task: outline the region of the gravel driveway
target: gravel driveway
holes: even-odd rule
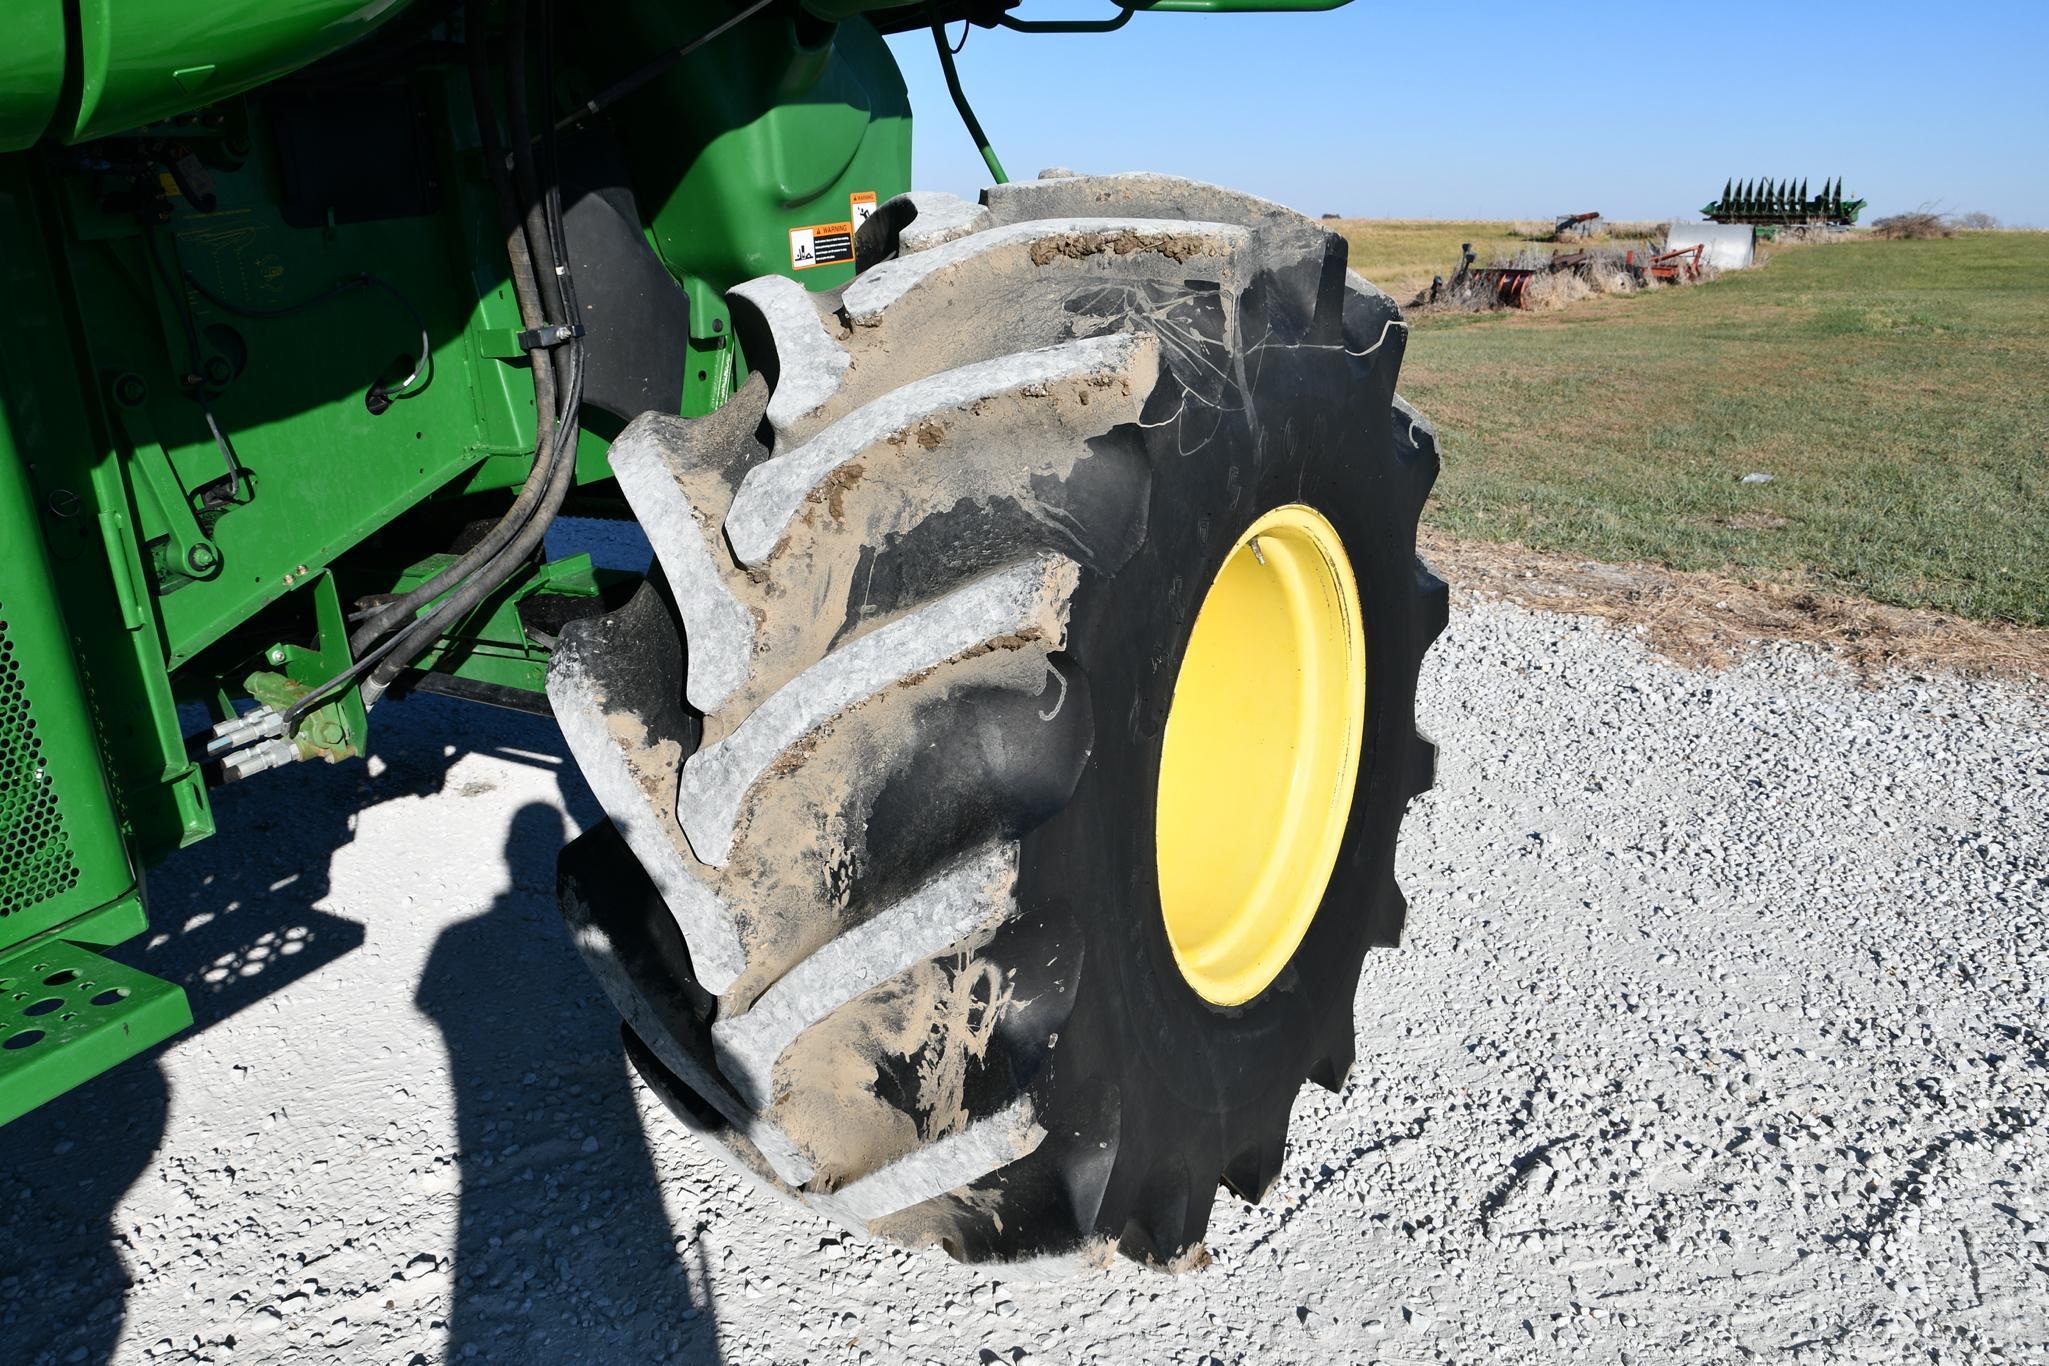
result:
[[[860,1241],[757,1193],[682,1136],[626,1074],[610,1017],[553,910],[553,853],[596,809],[546,723],[423,697],[381,711],[375,761],[272,775],[219,794],[221,837],[186,852],[151,878],[156,936],[127,956],[192,988],[200,1029],[4,1130],[0,1355],[22,1360],[967,1362],[1874,1361],[2043,1361],[2049,1354],[2049,926],[2049,694],[2001,684],[1909,679],[1866,691],[1792,646],[1716,675],[1680,669],[1588,621],[1486,603],[1461,607],[1423,676],[1427,724],[1444,749],[1438,790],[1413,809],[1402,864],[1412,907],[1408,949],[1372,958],[1359,994],[1359,1062],[1342,1096],[1303,1092],[1283,1180],[1258,1209],[1219,1197],[1207,1268],[1175,1278],[1127,1265],[1036,1284]]]

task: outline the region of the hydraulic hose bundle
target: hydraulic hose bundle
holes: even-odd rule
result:
[[[577,298],[563,227],[556,135],[552,120],[544,118],[538,139],[532,130],[526,79],[529,5],[513,0],[506,37],[505,105],[511,145],[509,158],[500,141],[482,28],[474,25],[469,38],[471,87],[482,146],[503,218],[511,278],[533,364],[536,417],[535,463],[513,503],[482,539],[428,581],[361,614],[349,641],[357,662],[345,672],[307,694],[284,713],[286,729],[339,688],[360,678],[365,704],[374,704],[407,666],[518,571],[536,553],[573,482],[585,365]],[[541,38],[535,72],[543,111],[552,108],[554,77],[551,4],[540,0],[531,9]]]

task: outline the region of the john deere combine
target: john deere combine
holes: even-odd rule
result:
[[[1445,621],[1445,589],[1414,558],[1414,525],[1438,464],[1431,428],[1394,394],[1406,329],[1388,297],[1346,270],[1343,240],[1275,203],[1163,176],[1062,176],[1007,183],[959,88],[943,25],[1114,29],[1142,11],[1327,8],[1331,0],[1153,0],[1086,24],[1019,19],[1007,0],[915,6],[848,0],[363,5],[360,0],[26,0],[0,21],[0,264],[7,302],[0,414],[0,1118],[11,1118],[187,1024],[184,995],[101,952],[144,928],[143,870],[211,832],[210,787],[249,779],[289,790],[297,763],[363,755],[374,715],[416,690],[552,714],[609,817],[561,855],[563,914],[623,1020],[626,1050],[681,1121],[783,1192],[879,1235],[980,1259],[1068,1252],[1092,1243],[1171,1263],[1200,1239],[1219,1181],[1256,1200],[1276,1176],[1299,1085],[1338,1086],[1352,1062],[1353,999],[1368,948],[1397,943],[1405,910],[1391,871],[1398,821],[1433,769],[1412,717],[1419,658]],[[927,29],[996,181],[976,202],[910,190],[910,108],[883,34]],[[644,576],[546,556],[549,524],[569,514],[637,519],[655,550]]]

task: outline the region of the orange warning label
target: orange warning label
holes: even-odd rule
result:
[[[851,221],[807,226],[789,230],[792,268],[799,270],[834,264],[851,263],[854,259],[853,239],[854,225]]]
[[[856,232],[875,213],[877,205],[877,194],[872,191],[850,193],[849,199],[851,220]]]

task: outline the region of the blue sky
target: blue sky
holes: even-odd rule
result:
[[[1620,219],[1692,214],[1732,176],[1844,177],[1845,190],[1872,200],[1868,216],[1932,205],[1951,212],[1986,211],[2011,224],[2049,224],[2049,3],[1800,3],[1754,6],[1595,1],[1568,6],[1359,0],[1331,14],[1142,15],[1108,36],[1034,36],[976,28],[958,59],[965,87],[1008,172],[1021,179],[1054,164],[1092,171],[1159,170],[1229,184],[1315,212],[1363,216],[1528,218],[1589,209]],[[892,38],[918,113],[915,181],[921,186],[967,193],[987,176],[946,95],[928,33]],[[1023,18],[1109,14],[1080,0],[1025,0]],[[1724,23],[1688,29],[1692,15],[1726,15]]]

